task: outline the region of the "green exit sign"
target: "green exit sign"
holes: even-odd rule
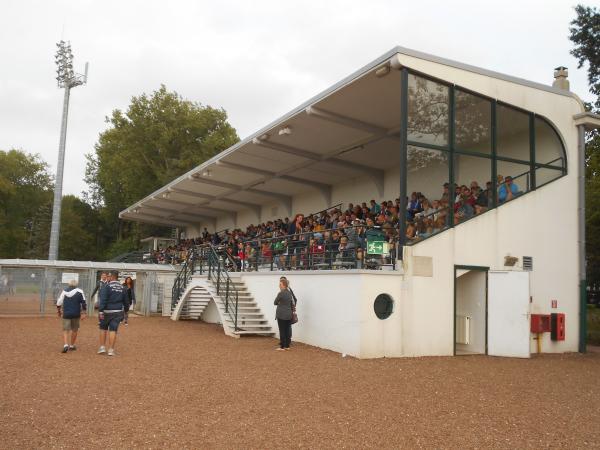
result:
[[[388,243],[384,241],[368,241],[367,246],[367,253],[370,254],[377,254],[382,255],[388,253]]]

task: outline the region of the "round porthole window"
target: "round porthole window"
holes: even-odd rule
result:
[[[386,319],[392,314],[393,310],[394,302],[390,295],[386,294],[381,294],[376,297],[374,304],[374,311],[377,317],[382,320]]]

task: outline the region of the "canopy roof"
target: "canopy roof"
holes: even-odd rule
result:
[[[123,219],[172,226],[196,224],[231,214],[241,209],[252,209],[259,217],[261,205],[277,202],[285,206],[288,214],[292,214],[292,196],[311,190],[324,198],[325,204],[330,205],[332,186],[350,178],[362,175],[372,181],[375,189],[383,196],[383,170],[399,165],[400,89],[400,72],[389,68],[395,64],[395,55],[405,55],[562,95],[575,96],[571,92],[486,70],[400,47],[396,47],[351,75],[240,142],[183,175],[121,212],[118,216]]]
[[[180,269],[168,264],[151,264],[129,263],[106,262],[84,261],[45,260],[33,259],[0,259],[0,267],[7,267],[56,268],[111,270],[158,272],[175,272]]]

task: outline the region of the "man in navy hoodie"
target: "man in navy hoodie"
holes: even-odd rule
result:
[[[108,356],[115,356],[114,349],[119,324],[123,319],[124,309],[128,302],[127,292],[124,286],[118,282],[118,271],[111,271],[109,277],[109,282],[105,287],[100,290],[99,299],[99,307],[100,347],[97,354],[102,354],[106,353],[106,346],[105,348],[107,333],[109,342]]]
[[[77,281],[71,280],[68,287],[62,291],[56,303],[58,315],[62,318],[64,344],[62,354],[70,350],[76,350],[75,344],[81,319],[85,319],[86,313],[86,300],[83,291],[77,287]]]

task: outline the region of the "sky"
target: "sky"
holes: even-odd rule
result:
[[[85,61],[90,63],[88,84],[71,90],[63,193],[79,195],[85,190],[85,155],[93,152],[100,133],[108,127],[105,120],[114,109],[126,110],[132,97],[155,91],[163,84],[186,99],[225,109],[240,138],[246,137],[397,45],[550,85],[555,66],[568,66],[571,90],[585,100],[590,100],[585,67],[577,70],[577,62],[570,54],[569,25],[575,14],[570,0],[434,1],[379,0],[229,1],[80,0],[74,1],[0,0],[0,150],[15,148],[40,155],[55,173],[64,92],[56,86],[55,43],[62,39],[72,42],[75,71],[83,72]],[[596,2],[583,1],[587,6],[600,6]]]

